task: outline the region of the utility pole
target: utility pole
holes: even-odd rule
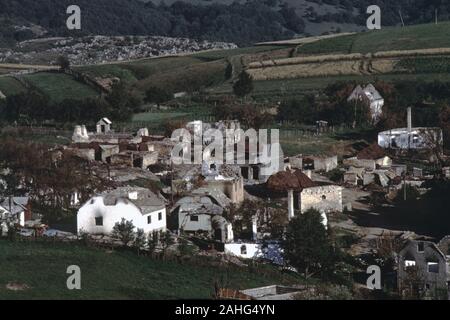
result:
[[[438,22],[438,10],[436,7],[435,12],[435,23],[437,26]]]
[[[403,180],[404,197],[404,201],[408,200],[407,199],[407,195],[406,184],[406,171],[403,176],[404,179]]]

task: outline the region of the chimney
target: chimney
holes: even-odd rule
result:
[[[88,137],[88,133],[85,125],[82,125],[81,128],[82,132],[82,136],[84,137]]]
[[[293,217],[294,219],[294,195],[293,190],[289,190],[288,193],[288,218],[290,221]]]
[[[413,108],[409,107],[407,109],[407,127],[409,134],[412,130],[412,109]]]

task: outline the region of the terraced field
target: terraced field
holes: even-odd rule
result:
[[[48,95],[53,102],[58,102],[67,99],[78,99],[98,96],[98,93],[94,89],[75,80],[71,76],[60,73],[37,73],[24,76],[22,77],[39,90]]]

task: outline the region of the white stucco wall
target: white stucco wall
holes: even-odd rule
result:
[[[261,244],[251,243],[228,243],[226,244],[225,245],[225,252],[226,254],[230,254],[246,259],[253,259],[264,256],[261,250]],[[241,248],[242,246],[246,246],[246,250],[247,254],[241,254]]]
[[[131,220],[136,228],[143,229],[146,234],[155,230],[166,230],[166,209],[155,211],[149,214],[143,215],[138,207],[137,207],[131,202],[120,199],[116,205],[108,206],[105,205],[102,197],[93,197],[79,209],[77,217],[77,229],[79,234],[81,231],[94,234],[107,234],[111,232],[115,224],[123,218],[130,221]],[[103,226],[97,226],[95,222],[95,217],[103,217]],[[151,222],[149,225],[147,216],[151,215]],[[161,212],[161,220],[158,219],[158,213]]]
[[[210,232],[212,230],[211,221],[211,215],[205,214],[192,215],[189,212],[181,211],[181,209],[178,215],[179,229],[183,229],[185,231],[193,231],[191,232],[200,231],[206,231]],[[198,221],[191,221],[191,216],[196,216],[198,217]]]

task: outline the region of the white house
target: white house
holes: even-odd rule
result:
[[[362,87],[359,85],[355,88],[347,100],[349,102],[354,101],[358,101],[363,103],[370,107],[371,114],[373,122],[377,122],[380,118],[382,114],[382,108],[384,105],[384,99],[372,84],[370,84],[365,87]]]
[[[93,197],[88,201],[79,209],[77,217],[77,227],[78,233],[86,232],[92,234],[109,234],[116,223],[121,221],[123,218],[133,223],[136,228],[143,229],[145,233],[156,231],[166,231],[166,209],[164,200],[147,189],[135,187],[121,187],[109,192],[106,192]]]
[[[112,121],[111,122],[108,118],[104,117],[97,122],[96,127],[97,133],[107,133],[111,131],[111,127]]]

